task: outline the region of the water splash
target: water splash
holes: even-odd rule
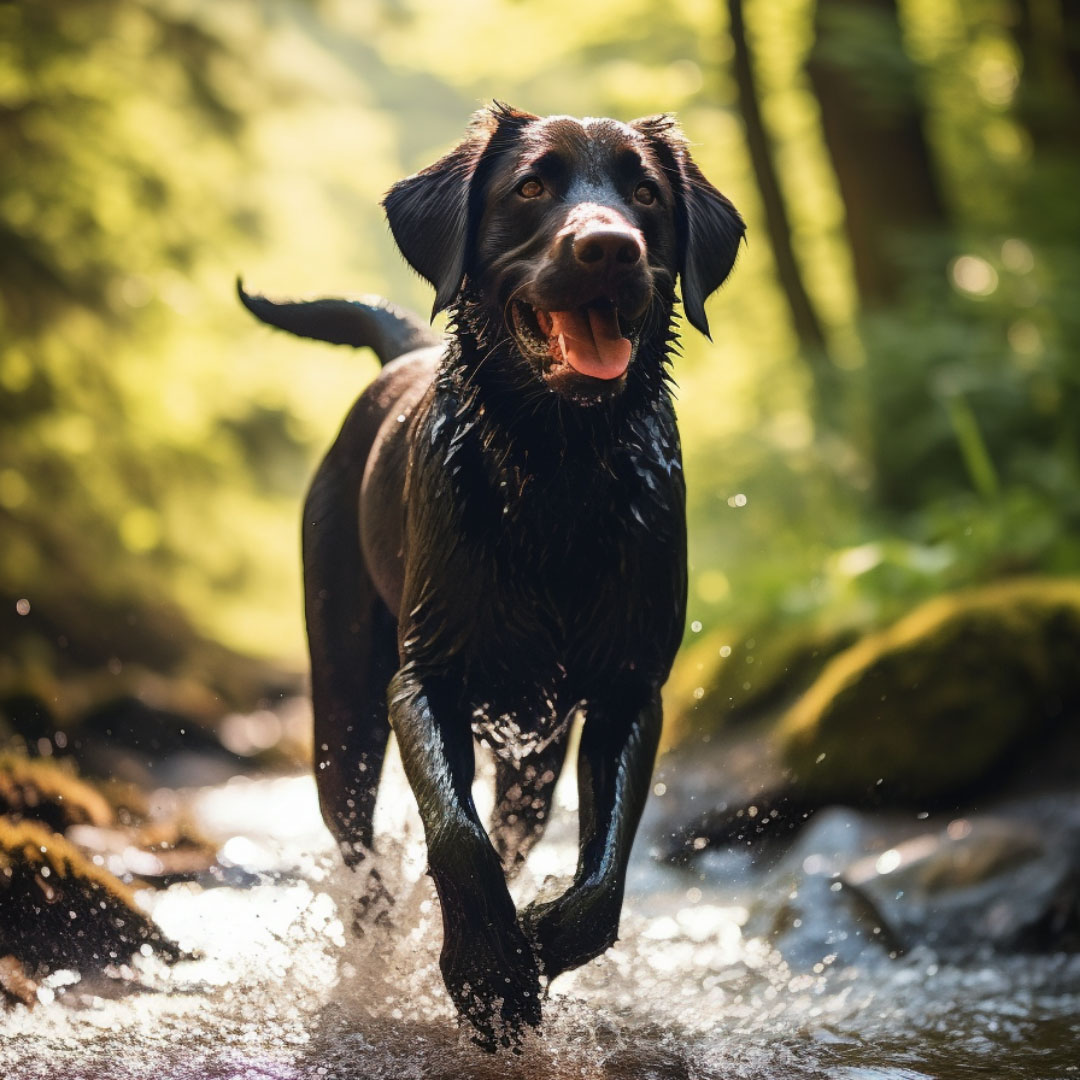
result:
[[[356,935],[350,930],[357,877],[341,867],[318,815],[314,786],[308,778],[234,781],[190,795],[190,807],[200,827],[216,839],[237,877],[216,888],[185,884],[142,897],[164,930],[199,958],[168,967],[151,957],[137,958],[131,969],[91,981],[60,971],[45,981],[37,1008],[0,1015],[0,1074],[12,1080],[143,1080],[262,1077],[280,1080],[459,1080],[620,1080],[958,1080],[966,1076],[1005,1075],[1022,1080],[1070,1080],[1080,1055],[1080,961],[1066,957],[1017,957],[953,967],[926,950],[892,962],[883,953],[849,964],[823,948],[815,963],[793,967],[769,941],[748,931],[748,897],[693,873],[661,867],[637,850],[618,944],[598,960],[561,978],[550,988],[542,1033],[529,1036],[521,1056],[485,1056],[459,1025],[439,975],[440,920],[434,890],[426,874],[420,826],[398,762],[391,757],[377,813],[378,870],[394,901],[382,919],[366,918]],[[559,885],[573,869],[576,838],[572,779],[557,790],[555,819],[513,890],[518,901]]]

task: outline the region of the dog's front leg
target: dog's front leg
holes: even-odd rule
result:
[[[615,701],[589,704],[579,752],[578,770],[580,827],[579,862],[572,886],[557,900],[531,906],[522,915],[522,924],[537,948],[544,974],[551,980],[565,970],[584,964],[610,947],[617,938],[628,861],[636,829],[646,800],[662,724],[659,686],[628,692]]]
[[[478,816],[471,795],[474,761],[471,727],[448,680],[421,674],[408,664],[392,679],[389,690],[390,716],[409,783],[417,800],[427,842],[429,867],[442,906],[444,937],[440,963],[444,981],[459,1011],[480,1032],[479,1044],[488,1049],[517,1042],[523,1024],[539,1025],[541,1012],[538,967],[530,945],[519,927],[499,859]]]

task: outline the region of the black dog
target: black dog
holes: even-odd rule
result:
[[[647,793],[661,726],[660,694],[683,633],[686,592],[684,484],[667,368],[677,274],[687,320],[707,335],[704,301],[729,275],[745,228],[735,209],[698,171],[673,120],[663,115],[626,124],[604,119],[541,118],[498,105],[477,114],[466,139],[443,160],[393,186],[384,203],[391,230],[407,261],[436,288],[435,313],[450,307],[452,332],[444,346],[416,319],[385,305],[332,300],[284,305],[240,293],[258,318],[301,335],[374,348],[387,368],[356,402],[313,482],[304,513],[304,557],[318,784],[323,814],[350,865],[361,863],[370,847],[372,810],[387,737],[393,728],[424,825],[430,869],[443,907],[441,968],[451,997],[490,1049],[541,1019],[541,982],[599,955],[616,940],[630,848]],[[565,751],[569,718],[580,708],[586,715],[579,756],[580,856],[573,884],[559,899],[516,912],[505,881],[543,830]],[[471,800],[475,736],[496,755],[497,799],[490,837]]]

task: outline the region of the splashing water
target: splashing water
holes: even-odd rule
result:
[[[1075,957],[1015,957],[953,967],[924,950],[894,961],[883,954],[844,964],[823,944],[820,959],[803,970],[791,967],[768,940],[747,932],[749,895],[687,871],[662,867],[637,845],[618,945],[599,959],[551,986],[542,1033],[529,1036],[521,1056],[483,1054],[459,1027],[439,974],[440,921],[434,890],[426,875],[419,822],[396,755],[390,754],[376,819],[379,871],[396,901],[355,935],[348,929],[357,882],[339,863],[318,815],[314,784],[307,778],[234,781],[192,794],[191,806],[201,828],[220,842],[226,883],[212,889],[184,883],[142,898],[166,932],[199,957],[168,968],[151,956],[139,959],[126,978],[82,979],[62,971],[45,980],[37,1007],[0,1016],[0,1074],[12,1080],[194,1080],[249,1077],[282,1080],[458,1080],[602,1080],[957,1080],[967,1077],[1067,1080],[1080,1077],[1080,964]],[[513,891],[519,901],[571,874],[576,853],[573,786],[560,782],[552,825]]]

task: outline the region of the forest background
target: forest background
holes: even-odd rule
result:
[[[349,403],[377,371],[371,355],[290,338],[255,324],[235,301],[234,277],[275,296],[378,293],[425,313],[431,296],[397,255],[377,204],[390,183],[430,162],[459,139],[471,111],[494,97],[535,112],[622,117],[676,111],[704,171],[743,211],[750,238],[731,280],[708,306],[714,342],[686,333],[676,373],[690,497],[691,586],[687,650],[673,685],[688,704],[701,699],[717,668],[760,657],[761,678],[732,680],[717,708],[737,707],[817,657],[944,591],[1019,575],[1080,572],[1080,5],[1054,0],[631,0],[614,3],[400,0],[54,0],[0,5],[0,693],[33,690],[63,711],[115,692],[168,684],[164,697],[204,713],[237,705],[303,666],[297,515],[305,482]]]

